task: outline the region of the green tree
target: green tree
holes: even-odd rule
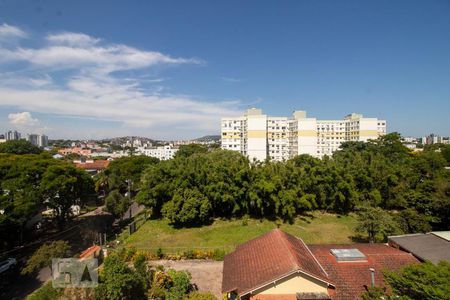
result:
[[[93,193],[94,189],[94,185],[92,179],[85,171],[77,169],[70,165],[61,164],[51,166],[46,170],[42,177],[41,186],[41,191],[47,205],[49,207],[54,210],[56,219],[59,226],[63,227],[65,223],[69,218],[71,214],[71,207],[77,204],[81,205],[83,200]]]
[[[400,229],[405,233],[425,233],[431,231],[431,227],[428,221],[426,216],[419,214],[415,209],[411,208],[407,208],[399,213],[396,217],[396,220],[399,225]]]
[[[364,300],[387,300],[400,299],[402,298],[394,297],[393,297],[387,294],[386,289],[384,289],[374,286],[376,287],[370,287],[366,292],[361,295],[361,299]]]
[[[166,274],[171,278],[172,284],[172,285],[168,290],[167,294],[166,295],[166,299],[172,299],[174,300],[183,299],[186,294],[187,294],[189,290],[191,285],[190,286],[191,275],[189,272],[185,271],[177,271],[173,269],[169,269]]]
[[[130,205],[129,197],[125,197],[117,190],[112,190],[108,195],[105,200],[105,203],[107,211],[111,213],[115,216],[123,216],[123,215],[127,210]]]
[[[42,207],[42,197],[40,191],[40,185],[43,174],[49,165],[55,164],[55,160],[45,154],[36,155],[32,154],[28,155],[20,155],[0,154],[0,209],[2,212],[0,215],[0,247],[7,247],[14,243],[21,244],[26,230],[25,226],[28,220],[32,218]]]
[[[28,274],[36,272],[45,267],[50,267],[52,263],[52,258],[65,258],[70,248],[67,241],[55,241],[53,242],[44,244],[34,252],[34,254],[27,261],[25,268],[20,272],[23,274]]]
[[[450,145],[444,145],[446,146],[442,146],[440,150],[441,150],[441,153],[445,160],[446,160],[448,166],[449,164],[450,166]]]
[[[450,299],[450,262],[442,261],[439,264],[435,265],[430,262],[426,262],[421,264],[415,264],[404,267],[400,272],[384,272],[385,279],[392,289],[394,295],[403,296],[403,299],[415,299],[419,300],[423,299],[438,300]]]
[[[208,148],[206,146],[198,144],[189,144],[187,145],[181,145],[176,153],[175,152],[174,158],[186,158],[194,154],[202,153],[206,153],[208,150]]]
[[[145,299],[145,297],[143,281],[142,283],[139,276],[135,276],[133,270],[129,268],[123,259],[119,255],[111,254],[104,260],[104,267],[101,273],[100,280],[100,289],[103,289],[105,298],[109,300]]]
[[[127,179],[132,181],[131,190],[134,194],[140,187],[140,181],[142,172],[148,167],[158,163],[158,159],[151,157],[141,155],[139,156],[123,157],[115,160],[110,163],[107,169],[100,173],[95,177],[97,191],[101,191],[107,194],[111,191],[118,190],[124,195],[128,191]]]
[[[172,224],[180,226],[188,226],[205,223],[210,217],[211,205],[207,198],[196,189],[186,189],[177,191],[170,202],[165,203],[162,209],[162,213]]]
[[[389,213],[378,207],[370,207],[370,206],[361,209],[358,213],[358,220],[357,225],[355,229],[357,233],[363,234],[367,234],[369,241],[372,243],[380,239],[385,240],[387,236],[398,232],[398,229],[397,225]]]
[[[25,140],[10,140],[12,141],[7,141],[3,143],[0,143],[0,153],[19,154],[38,154],[42,152],[42,150],[38,147]]]

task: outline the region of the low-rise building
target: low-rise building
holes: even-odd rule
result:
[[[390,246],[409,252],[422,261],[428,260],[436,264],[442,260],[450,262],[450,231],[442,231],[438,232],[434,232],[423,234],[408,234],[388,237],[388,242]]]
[[[148,147],[139,147],[136,149],[136,153],[142,154],[148,156],[157,158],[160,160],[168,160],[173,158],[175,154],[178,150],[178,148],[176,148],[171,145],[164,145],[166,146]]]
[[[75,167],[86,170],[89,174],[94,175],[105,169],[109,166],[110,162],[109,160],[76,160],[72,162],[74,163]]]
[[[385,286],[382,270],[397,270],[406,265],[419,262],[414,256],[409,253],[390,247],[385,244],[316,245],[306,245],[302,240],[277,229],[275,229],[263,235],[238,246],[235,251],[226,255],[224,261],[222,292],[227,294],[227,299],[250,299],[257,300],[279,299],[286,300],[309,299],[360,299],[361,295],[372,285],[381,287]]]

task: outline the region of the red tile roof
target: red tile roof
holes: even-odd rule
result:
[[[308,246],[314,255],[323,267],[329,276],[330,280],[336,283],[334,294],[331,299],[360,299],[360,295],[366,291],[365,286],[370,287],[371,283],[371,277],[370,268],[375,268],[375,286],[385,286],[382,270],[389,270],[394,271],[399,269],[408,264],[420,262],[414,256],[408,253],[395,249],[384,244],[353,244],[349,245],[310,245]],[[367,261],[349,262],[337,262],[336,258],[330,252],[331,249],[348,249],[355,248],[362,252],[367,257]]]
[[[107,168],[110,163],[110,161],[106,160],[95,160],[94,162],[84,163],[77,163],[74,165],[78,168],[81,168],[87,170],[102,170]]]
[[[222,292],[229,292],[233,291],[241,295],[245,294],[259,287],[262,287],[286,276],[299,271],[313,277],[330,284],[329,278],[303,241],[278,229],[275,229],[259,237],[238,246],[235,251],[225,256],[222,286]]]
[[[95,256],[101,249],[101,247],[97,245],[93,245],[95,246],[92,246],[83,251],[80,255],[80,258],[83,259],[87,258],[91,258],[91,256]]]
[[[328,284],[328,293],[332,300],[351,299],[359,299],[361,295],[371,284],[371,275],[370,268],[375,269],[375,286],[384,286],[384,280],[381,270],[388,270],[395,271],[408,264],[420,262],[412,255],[384,244],[317,245],[306,246],[303,241],[280,230],[276,229],[238,246],[235,251],[225,256],[223,274],[222,289],[223,293],[234,292],[241,296],[281,279],[296,272],[304,273]],[[365,261],[338,262],[331,252],[331,249],[359,249],[366,257]]]

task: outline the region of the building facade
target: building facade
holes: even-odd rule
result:
[[[12,131],[11,130],[9,131],[5,134],[5,138],[7,141],[12,140],[20,140],[21,138],[21,134],[17,131],[16,130]]]
[[[48,138],[46,135],[32,134],[28,134],[26,140],[32,144],[34,145],[42,148],[48,146]]]
[[[308,154],[320,158],[326,155],[330,155],[340,147],[341,143],[348,141],[366,141],[377,138],[382,135],[386,134],[386,121],[375,118],[366,118],[362,115],[353,113],[348,115],[343,120],[318,120],[314,118],[308,118],[305,111],[294,111],[293,117],[271,117],[263,114],[261,109],[251,108],[243,116],[235,118],[221,118],[221,140],[223,149],[238,151],[252,160],[262,161],[268,158],[279,161],[286,160],[301,154]]]
[[[429,145],[442,143],[443,144],[449,144],[450,142],[450,141],[449,137],[442,137],[439,135],[433,134],[433,133],[429,135],[421,138],[421,143],[424,145]]]
[[[164,146],[151,147],[149,148],[143,147],[139,147],[136,149],[136,153],[142,154],[148,156],[157,158],[160,160],[168,160],[173,158],[178,149],[170,145],[166,145]]]

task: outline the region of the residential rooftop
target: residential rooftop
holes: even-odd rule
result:
[[[390,247],[385,244],[316,245],[306,245],[302,240],[277,229],[275,229],[263,235],[238,246],[235,251],[225,256],[223,274],[222,291],[229,294],[230,299],[246,299],[357,299],[372,285],[371,270],[374,270],[374,285],[379,286],[384,286],[384,279],[381,270],[397,270],[408,264],[420,262],[412,254]]]
[[[440,232],[434,232],[423,234],[413,234],[394,236],[388,237],[388,243],[393,247],[409,252],[422,261],[428,260],[436,264],[441,260],[450,261],[450,231],[442,231]]]

